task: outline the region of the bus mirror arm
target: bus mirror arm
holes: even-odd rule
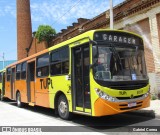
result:
[[[92,40],[89,38],[90,43],[94,45],[97,45],[97,42],[93,40]]]
[[[95,63],[89,65],[89,68],[92,69],[94,69],[92,68],[98,65],[96,61]]]

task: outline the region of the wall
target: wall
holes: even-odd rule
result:
[[[28,56],[30,56],[43,50],[47,48],[48,48],[46,43],[44,42],[39,43],[36,38],[33,38],[32,40],[32,44],[29,50]]]

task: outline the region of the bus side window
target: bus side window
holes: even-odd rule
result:
[[[51,75],[56,75],[61,74],[61,62],[60,64],[61,60],[59,51],[55,51],[57,52],[53,52],[51,55],[51,66],[50,71],[51,69]]]
[[[61,53],[62,69],[62,74],[66,74],[69,73],[69,49],[67,46],[66,48],[62,49],[60,53]]]
[[[8,68],[7,71],[6,76],[7,74],[7,81],[10,81],[11,77],[11,68]]]
[[[51,75],[59,75],[68,74],[69,70],[69,48],[67,47],[63,48],[62,48],[55,51],[51,52],[51,67],[50,69]]]
[[[16,67],[16,80],[20,80],[21,67],[21,64],[18,64]]]
[[[48,53],[46,54],[45,54],[37,58],[37,77],[44,77],[49,75],[49,53]]]
[[[21,71],[21,79],[26,79],[26,62],[24,62],[23,64],[22,62]]]

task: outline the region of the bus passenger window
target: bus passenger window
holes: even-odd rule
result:
[[[44,77],[49,75],[49,55],[47,52],[47,54],[40,56],[37,60],[37,77]]]
[[[57,52],[53,52],[51,55],[51,69],[50,67],[51,71],[51,75],[56,75],[61,74],[61,59],[59,51],[55,51]]]
[[[20,80],[21,67],[21,64],[18,64],[16,67],[16,80]]]
[[[67,62],[62,62],[62,74],[65,74],[69,72],[69,61],[65,61]]]
[[[7,71],[7,81],[10,81],[11,77],[11,68],[8,68]]]
[[[69,73],[69,49],[70,48],[66,47],[60,51],[61,55],[62,67],[62,74],[66,74]]]
[[[51,75],[56,75],[61,74],[61,64],[59,63],[55,64],[52,64],[51,67]]]
[[[26,79],[26,62],[24,62],[23,64],[22,62],[21,71],[21,79]]]
[[[51,65],[50,69],[51,75],[59,75],[68,74],[69,70],[69,48],[67,47],[63,48],[62,48],[58,50],[52,52],[51,55]]]

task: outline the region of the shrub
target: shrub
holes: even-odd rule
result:
[[[152,95],[151,98],[151,100],[156,100],[157,98],[157,96],[156,95]]]
[[[54,30],[51,26],[47,25],[40,25],[38,28],[37,32],[36,32],[35,36],[38,40],[38,42],[46,41],[47,43],[47,45],[49,48],[51,41],[52,43],[53,37],[56,33],[55,28]]]

